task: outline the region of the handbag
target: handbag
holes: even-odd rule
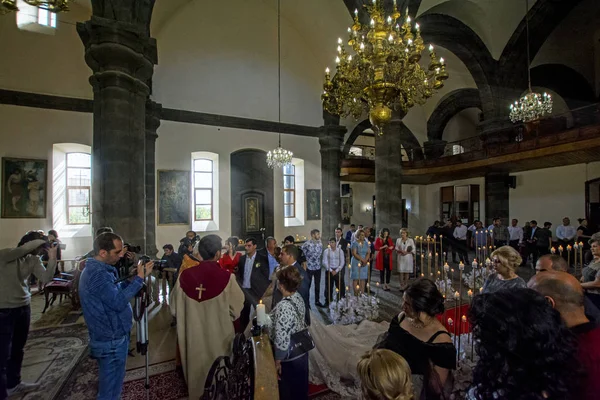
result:
[[[290,337],[290,341],[286,358],[281,362],[289,362],[301,357],[307,353],[311,350],[315,348],[315,345],[312,337],[309,331],[307,327],[297,332],[293,333]],[[299,314],[298,310],[295,304],[288,298],[286,300],[290,301],[295,310]],[[304,316],[300,315],[300,321],[304,321]]]

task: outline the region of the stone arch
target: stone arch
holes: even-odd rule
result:
[[[479,90],[483,108],[491,107],[493,103],[492,92],[492,87],[495,86],[496,68],[497,63],[493,58],[487,47],[475,32],[461,21],[448,15],[431,13],[422,15],[418,19],[422,32],[422,36],[426,43],[431,42],[452,52],[463,62],[471,74]]]
[[[413,160],[420,160],[424,159],[422,148],[418,140],[409,128],[401,121],[397,132],[390,132],[389,129],[385,131],[384,135],[395,134],[399,134],[401,137],[401,141],[402,145],[407,152],[407,153],[412,154]],[[344,144],[343,153],[344,156],[348,155],[351,147],[359,136],[367,129],[371,128],[371,124],[369,120],[365,119],[356,126]]]
[[[530,46],[531,60],[533,60],[543,44],[552,32],[560,23],[582,0],[572,0],[568,1],[556,0],[537,0],[529,11]],[[499,70],[502,74],[502,85],[511,88],[522,87],[527,85],[527,77],[523,72],[527,63],[526,45],[527,43],[526,22],[524,17],[515,30],[505,47],[498,62]]]
[[[543,64],[531,69],[532,85],[548,88],[559,94],[566,102],[570,109],[577,108],[595,102],[594,90],[580,73],[569,67],[561,64]]]
[[[467,88],[457,89],[445,95],[440,101],[434,111],[429,118],[427,125],[427,135],[429,140],[441,140],[445,127],[452,117],[463,110],[474,107],[482,109],[481,98],[477,89]]]

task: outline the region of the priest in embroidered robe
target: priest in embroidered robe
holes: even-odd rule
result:
[[[177,318],[177,334],[184,376],[187,382],[190,399],[199,399],[203,394],[206,378],[213,363],[219,356],[230,356],[235,335],[233,321],[239,317],[244,304],[244,294],[238,284],[235,276],[219,266],[218,261],[221,255],[222,241],[218,235],[207,235],[201,239],[197,246],[199,254],[203,261],[182,271],[171,295],[170,305],[172,314]]]

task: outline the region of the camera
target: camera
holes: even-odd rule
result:
[[[154,269],[160,272],[162,272],[165,267],[167,267],[167,260],[153,260],[149,257],[145,255],[141,256],[139,260],[144,264],[151,262],[155,263],[154,264]]]

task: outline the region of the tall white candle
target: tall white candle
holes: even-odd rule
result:
[[[260,302],[257,306],[257,323],[260,327],[266,324],[266,311],[264,303],[263,305],[261,299]]]

